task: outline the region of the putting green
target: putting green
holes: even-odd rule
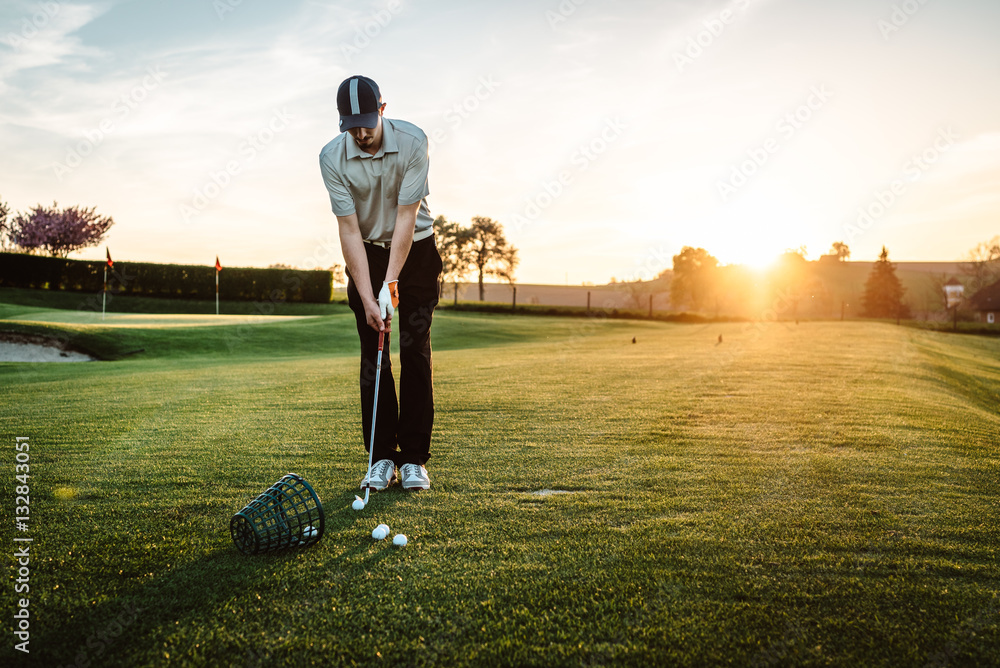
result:
[[[133,314],[111,313],[102,318],[101,314],[89,311],[51,310],[53,311],[33,311],[0,319],[8,321],[73,324],[93,324],[110,327],[146,328],[151,327],[159,328],[234,325],[271,324],[316,317],[317,316],[269,316],[252,314],[248,315],[150,314]]]

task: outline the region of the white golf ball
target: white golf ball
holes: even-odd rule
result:
[[[303,532],[303,538],[308,539],[314,536],[318,533],[317,529],[310,525],[305,528]]]
[[[393,544],[401,547],[406,545],[408,541],[406,536],[402,534],[396,534],[393,539]]]
[[[360,510],[364,509],[365,505],[364,501],[360,498],[356,498],[352,504],[352,508],[356,511],[360,511]]]
[[[379,528],[387,537],[390,532],[390,529],[388,525],[387,525],[383,523],[379,524],[377,528]]]
[[[378,525],[372,532],[372,538],[376,540],[382,540],[386,538],[388,534],[384,529],[383,531],[382,525]]]

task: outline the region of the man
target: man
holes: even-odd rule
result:
[[[442,265],[433,236],[432,219],[426,201],[428,189],[428,145],[426,135],[412,123],[382,117],[385,107],[375,81],[357,74],[342,82],[337,95],[341,134],[321,149],[320,166],[337,221],[349,280],[348,299],[356,318],[361,347],[360,380],[363,436],[367,450],[373,448],[370,486],[378,491],[393,483],[397,468],[403,489],[429,489],[430,482],[425,465],[428,460],[434,411],[431,360],[430,329],[433,311],[438,301],[438,280]],[[380,331],[387,330],[395,314],[397,297],[401,373],[398,405],[387,345],[383,355],[374,443],[369,443]],[[360,487],[370,485],[367,473]]]

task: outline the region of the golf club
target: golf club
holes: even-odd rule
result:
[[[366,479],[368,483],[365,488],[364,504],[367,506],[371,487],[371,481],[370,476],[373,463],[374,441],[377,413],[380,374],[384,342],[385,338],[389,331],[388,329],[379,331],[378,359],[377,357],[374,400],[371,421],[372,419],[369,443],[369,457],[368,468]]]

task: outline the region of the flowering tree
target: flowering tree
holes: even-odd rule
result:
[[[14,219],[11,226],[10,237],[14,245],[29,253],[45,252],[53,256],[62,257],[81,249],[97,245],[102,241],[114,222],[110,216],[101,216],[96,213],[96,207],[84,208],[73,206],[60,211],[55,201],[51,209],[38,205],[28,213],[20,213]]]
[[[8,226],[8,219],[10,211],[8,205],[1,200],[0,201],[0,251],[4,251],[8,250],[10,242],[9,240],[10,234],[10,230]]]

